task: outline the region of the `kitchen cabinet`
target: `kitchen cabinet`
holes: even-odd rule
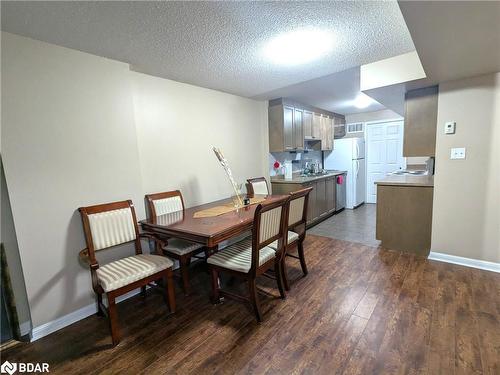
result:
[[[376,237],[384,248],[413,253],[419,256],[428,256],[431,248],[432,219],[433,201],[433,186],[397,186],[377,184],[376,229]]]
[[[326,179],[325,178],[326,190],[325,189],[326,197],[326,209],[327,213],[330,213],[335,212],[336,208],[336,177],[330,177]]]
[[[269,107],[268,111],[269,127],[269,146],[270,152],[277,152],[301,150],[304,148],[303,117],[303,110],[286,105],[276,105]]]
[[[408,91],[405,96],[404,140],[403,143],[403,156],[410,157],[435,156],[436,135],[437,127],[438,91],[438,86],[434,86],[420,89]]]
[[[310,140],[321,140],[321,150],[332,150],[334,145],[334,121],[345,121],[345,116],[314,107],[298,103],[292,100],[283,98],[275,99],[269,101],[268,117],[269,131],[269,152],[299,151],[305,148],[305,139]]]
[[[316,113],[313,113],[312,133],[312,137],[316,139],[321,139],[321,133],[322,135],[321,126],[321,115]]]
[[[321,139],[321,150],[326,151],[334,150],[333,149],[334,130],[333,117],[330,117],[323,115],[321,117],[321,132],[322,130]]]
[[[316,187],[317,194],[316,201],[317,205],[316,210],[316,217],[320,217],[324,216],[327,212],[327,207],[326,186],[326,181],[327,180],[323,179],[317,182]]]
[[[295,149],[302,150],[304,147],[304,142],[303,119],[303,110],[294,107],[293,133],[294,135],[294,145]]]
[[[344,137],[346,134],[346,124],[345,117],[335,116],[334,117],[334,139]]]
[[[307,224],[316,220],[318,216],[317,213],[317,184],[316,182],[312,182],[303,185],[299,188],[303,188],[312,187],[313,189],[309,195],[308,205],[307,220]]]
[[[283,194],[285,195],[298,190],[309,187],[313,188],[309,196],[307,218],[307,225],[312,225],[334,214],[336,210],[336,175],[328,175],[328,176],[315,179],[316,180],[301,183],[293,182],[286,182],[282,180],[278,182],[274,182],[271,179],[272,187],[273,194]]]
[[[313,112],[304,110],[303,115],[303,125],[304,137],[307,139],[313,139],[315,138],[313,134]]]

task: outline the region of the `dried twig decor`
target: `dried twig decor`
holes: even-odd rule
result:
[[[241,197],[241,192],[238,186],[233,177],[232,172],[227,161],[227,160],[222,153],[220,149],[213,147],[213,150],[230,181],[233,188],[238,201],[238,205],[241,207],[244,206],[243,201]]]

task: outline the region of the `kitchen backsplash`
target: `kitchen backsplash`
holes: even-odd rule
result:
[[[305,162],[319,163],[321,169],[322,167],[322,151],[310,151],[306,152],[300,152],[292,153],[288,152],[272,153],[269,154],[269,166],[270,176],[274,176],[278,174],[283,174],[282,170],[280,169],[276,171],[274,168],[274,164],[277,160],[282,166],[286,160],[287,161],[297,160],[297,163],[292,163],[292,168],[293,172],[300,172],[303,168]]]

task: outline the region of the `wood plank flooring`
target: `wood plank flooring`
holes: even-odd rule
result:
[[[500,374],[500,274],[426,260],[409,255],[309,234],[305,246],[310,274],[303,278],[297,260],[287,259],[292,287],[285,301],[281,300],[273,280],[263,278],[259,281],[264,322],[258,325],[249,309],[240,303],[228,301],[216,306],[209,303],[209,279],[201,264],[193,267],[193,295],[184,298],[177,288],[178,311],[167,317],[167,309],[161,296],[151,292],[145,300],[138,296],[119,304],[119,313],[123,339],[118,347],[112,348],[107,321],[95,315],[31,344],[23,344],[2,352],[2,361],[49,362],[51,373],[78,374],[241,374]],[[237,289],[243,286],[236,283],[232,287]]]

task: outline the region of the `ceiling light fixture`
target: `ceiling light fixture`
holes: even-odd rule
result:
[[[358,108],[362,109],[367,107],[375,101],[364,93],[359,93],[355,99],[354,101],[354,105]]]
[[[313,61],[327,54],[333,48],[334,42],[334,38],[330,32],[312,28],[302,29],[289,32],[279,35],[267,43],[263,50],[264,57],[274,63],[280,65],[286,65],[291,66],[303,64]]]

